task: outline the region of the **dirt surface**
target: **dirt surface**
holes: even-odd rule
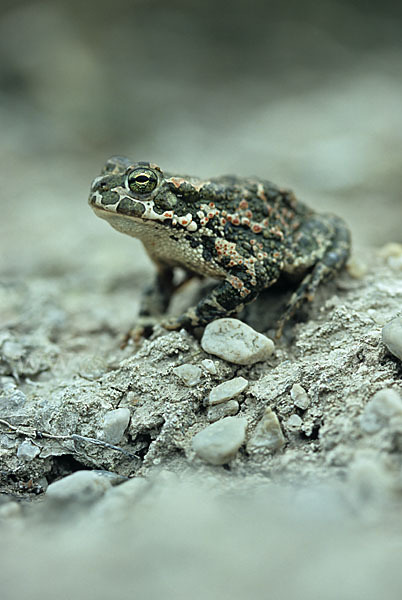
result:
[[[234,477],[254,473],[275,481],[302,482],[345,476],[354,460],[366,451],[376,453],[379,464],[386,458],[387,471],[398,479],[401,463],[397,448],[398,428],[394,431],[386,427],[371,435],[360,428],[363,409],[376,392],[385,388],[400,391],[401,363],[387,351],[381,339],[381,327],[399,313],[402,294],[402,269],[399,263],[391,267],[387,258],[368,251],[360,261],[358,279],[345,272],[337,281],[323,288],[310,310],[305,312],[306,322],[292,324],[268,361],[249,366],[236,365],[203,352],[197,339],[185,331],[168,333],[158,329],[153,339],[142,341],[137,349],[132,342],[121,350],[122,335],[114,319],[123,314],[128,290],[113,286],[113,280],[103,280],[102,285],[72,277],[63,286],[63,279],[33,279],[27,283],[5,281],[2,287],[2,304],[8,313],[8,327],[2,331],[2,419],[20,430],[11,432],[2,423],[2,491],[14,494],[37,494],[58,477],[81,468],[106,469],[127,477],[148,475],[162,467],[179,475],[193,469],[202,473],[212,469],[194,456],[191,445],[192,436],[209,424],[207,399],[212,387],[236,377],[244,377],[249,385],[240,398],[238,415],[247,419],[247,439],[251,437],[267,406],[277,415],[286,439],[286,447],[279,451],[242,449],[230,463],[230,471]],[[117,408],[128,409],[129,419],[119,438],[119,450],[80,439],[58,439],[58,436],[81,436],[107,442],[109,438],[101,432],[105,416]],[[199,367],[199,383],[188,386],[174,370],[182,364]],[[267,299],[263,297],[253,307],[249,319],[261,325],[267,312]],[[307,397],[306,406],[295,404],[294,385],[303,387],[301,393]],[[20,458],[18,449],[30,439],[34,456]],[[204,367],[204,359],[212,359],[212,372]],[[190,289],[180,299],[190,301]],[[283,302],[287,296],[283,290],[278,296]]]

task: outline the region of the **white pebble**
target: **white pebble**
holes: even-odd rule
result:
[[[249,386],[248,382],[245,378],[241,377],[237,377],[230,380],[224,382],[218,385],[211,390],[209,394],[209,405],[219,404],[235,397],[242,393]]]
[[[299,384],[297,383],[292,386],[290,393],[292,399],[295,406],[305,411],[310,405],[310,400],[304,388]]]
[[[204,369],[212,375],[215,375],[217,372],[216,366],[214,362],[210,359],[205,359],[201,361],[201,363]]]
[[[222,318],[209,323],[206,327],[201,341],[201,345],[204,351],[217,356],[225,360],[236,364],[247,365],[266,360],[272,353],[274,349],[274,342],[239,320],[230,318]]]
[[[236,454],[241,445],[244,443],[247,424],[246,418],[238,418],[229,416],[208,426],[193,437],[192,442],[192,446],[196,454],[201,458],[207,462],[214,465],[220,465],[228,463]]]
[[[276,415],[269,406],[267,407],[262,418],[258,423],[254,432],[247,445],[247,450],[252,452],[252,451],[265,448],[272,452],[274,452],[282,447],[285,443],[285,439],[278,419]]]
[[[122,522],[126,516],[126,512],[132,510],[133,504],[139,500],[144,494],[150,485],[148,481],[140,477],[135,477],[122,484],[111,488],[107,491],[101,500],[95,504],[92,514],[100,520],[110,522],[118,521]]]
[[[390,268],[397,271],[400,270],[402,270],[402,256],[394,257],[392,256],[387,259],[387,263]]]
[[[33,444],[28,440],[24,440],[18,447],[17,454],[18,458],[24,459],[26,461],[31,461],[40,454],[41,449],[37,446]]]
[[[221,404],[218,404],[209,408],[207,412],[207,417],[210,423],[212,423],[227,416],[232,416],[237,414],[240,407],[238,401],[233,399]]]
[[[110,488],[111,484],[110,478],[103,476],[92,471],[85,471],[77,471],[66,477],[49,485],[46,492],[46,496],[55,502],[72,502],[79,501],[85,503],[93,502],[103,495],[106,490]]]
[[[365,407],[360,419],[360,423],[361,429],[367,433],[375,433],[388,425],[391,418],[402,415],[402,400],[399,394],[395,391],[391,389],[384,389],[377,392]]]
[[[174,368],[173,371],[181,380],[185,385],[190,387],[198,384],[201,378],[202,370],[197,366],[190,364],[184,364]]]
[[[367,264],[360,259],[355,256],[350,258],[347,264],[347,270],[350,276],[356,279],[362,279],[366,274],[368,270]]]
[[[385,464],[379,454],[368,449],[357,450],[355,454],[347,475],[348,479],[348,488],[347,492],[350,498],[355,504],[360,516],[363,510],[368,510],[371,512],[376,504],[383,504],[393,500],[395,492],[395,482],[392,477],[390,472],[386,469]]]
[[[393,355],[402,360],[402,315],[393,319],[384,326],[382,330],[382,336],[383,342],[387,348]]]
[[[390,242],[381,247],[378,252],[379,256],[383,257],[384,258],[395,257],[397,258],[402,256],[402,244],[393,242]]]
[[[2,354],[6,360],[15,361],[23,357],[24,353],[24,348],[22,344],[18,342],[12,340],[8,340],[3,343],[1,350],[2,350]]]
[[[21,505],[18,503],[13,501],[9,501],[4,504],[0,505],[0,520],[12,519],[21,516]]]
[[[300,417],[300,416],[296,414],[292,414],[287,420],[286,423],[286,427],[291,430],[298,430],[302,427],[303,421]]]
[[[120,442],[129,423],[131,414],[129,408],[119,408],[108,412],[104,415],[103,422],[103,426],[101,431],[98,435],[99,438],[111,444],[116,444]]]
[[[84,378],[91,380],[95,380],[101,377],[107,370],[107,366],[106,362],[103,357],[95,356],[89,356],[80,363],[79,374]]]

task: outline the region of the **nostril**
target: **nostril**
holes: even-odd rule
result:
[[[110,187],[106,181],[99,180],[95,180],[92,185],[92,192],[104,192],[109,191]]]
[[[116,178],[113,178],[101,176],[92,181],[90,203],[95,204],[99,206],[112,205],[117,203],[119,199],[119,194],[114,191],[112,191],[115,185],[116,185]],[[119,179],[117,183],[121,183]]]

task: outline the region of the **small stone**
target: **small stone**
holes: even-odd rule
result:
[[[394,270],[402,270],[402,255],[397,257],[391,256],[387,259],[387,263],[390,268]]]
[[[227,416],[232,416],[237,414],[239,410],[240,406],[237,400],[230,400],[224,403],[215,405],[208,409],[207,413],[207,417],[210,423],[212,423]]]
[[[402,256],[402,244],[394,242],[390,242],[382,246],[378,251],[378,255],[384,258],[395,257],[397,258]]]
[[[349,467],[347,475],[348,483],[348,494],[351,500],[355,502],[360,515],[366,504],[371,510],[375,504],[389,504],[395,496],[395,481],[385,465],[386,464],[378,453],[368,449],[357,450]]]
[[[107,490],[101,500],[95,504],[91,514],[104,523],[106,521],[112,523],[116,521],[121,522],[127,518],[127,513],[131,511],[134,503],[141,499],[150,487],[150,483],[146,479],[139,477],[134,477],[123,483]]]
[[[116,444],[120,442],[129,423],[131,414],[129,408],[119,408],[107,412],[104,416],[103,421],[103,426],[101,431],[98,435],[99,438],[111,444]]]
[[[300,416],[296,414],[292,414],[288,419],[286,422],[286,427],[291,430],[298,430],[302,427],[303,421],[300,417]]]
[[[356,279],[361,279],[367,274],[368,268],[367,264],[358,258],[353,256],[347,263],[347,270],[350,276]]]
[[[86,379],[91,380],[95,380],[101,377],[107,370],[107,365],[103,357],[97,356],[91,356],[86,358],[81,362],[79,372],[80,376]]]
[[[96,470],[92,470],[92,472],[100,476],[102,476],[106,478],[110,481],[112,487],[119,486],[123,483],[127,481],[128,481],[128,477],[119,474],[114,472],[101,469],[94,469]]]
[[[311,437],[314,431],[315,427],[315,420],[310,418],[311,419],[304,420],[302,424],[301,429],[306,436],[307,437]]]
[[[278,419],[276,415],[269,406],[267,407],[262,418],[258,423],[254,432],[247,445],[247,450],[250,452],[260,449],[267,449],[272,452],[274,452],[282,447],[285,443],[285,439]]]
[[[402,316],[398,316],[390,321],[383,327],[382,332],[382,336],[383,342],[387,348],[393,355],[402,360]]]
[[[272,353],[274,349],[274,343],[267,337],[257,332],[249,326],[239,320],[230,318],[222,318],[209,323],[206,327],[201,341],[201,345],[204,351],[217,356],[229,362],[244,365],[250,365],[260,361],[266,360]]]
[[[0,520],[4,520],[11,519],[21,516],[21,505],[16,502],[12,501],[8,501],[0,506]]]
[[[201,361],[201,363],[204,369],[212,375],[215,375],[217,372],[216,366],[214,362],[210,359],[205,359]]]
[[[294,403],[294,405],[302,410],[306,410],[310,404],[310,400],[304,388],[299,384],[297,383],[292,386],[290,393],[292,399]]]
[[[95,501],[103,495],[107,489],[111,488],[111,482],[109,478],[94,472],[85,471],[77,471],[66,477],[49,485],[46,492],[46,496],[54,502],[65,503],[78,501],[84,503],[91,503]]]
[[[19,342],[11,340],[6,340],[2,346],[1,350],[4,358],[9,361],[15,361],[23,357],[25,351],[23,346]]]
[[[41,476],[36,482],[36,486],[39,491],[45,492],[47,489],[49,484],[47,479],[45,476]]]
[[[220,465],[228,463],[236,454],[241,445],[244,443],[247,424],[246,418],[238,418],[229,416],[208,426],[193,437],[192,442],[192,446],[196,454],[201,458],[207,462],[214,465]]]
[[[173,371],[181,380],[185,385],[190,387],[198,384],[201,378],[202,372],[201,368],[197,366],[190,364],[184,364],[174,368]]]
[[[25,394],[17,386],[14,379],[9,377],[1,377],[0,381],[1,411],[3,415],[9,414],[10,415],[16,412],[21,416],[25,413],[24,409],[27,399]]]
[[[24,440],[19,446],[17,452],[17,457],[27,461],[31,461],[40,454],[41,449],[37,446],[33,444],[28,440]]]
[[[377,392],[365,407],[360,419],[360,426],[363,431],[370,434],[375,433],[389,424],[390,419],[402,415],[402,400],[400,396],[395,390],[389,389],[384,389]]]
[[[119,496],[123,498],[123,497],[130,501],[142,494],[149,486],[149,481],[142,477],[134,477],[129,479],[125,482],[107,493],[107,495],[113,495],[115,497]]]
[[[224,382],[218,385],[211,390],[209,396],[209,405],[214,405],[219,404],[233,398],[237,396],[247,389],[249,383],[245,378],[241,377],[237,377],[230,380]]]

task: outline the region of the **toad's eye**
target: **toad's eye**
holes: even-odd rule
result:
[[[127,184],[130,190],[137,193],[150,193],[156,188],[158,181],[157,175],[150,169],[145,169],[141,168],[131,171],[127,176]]]

